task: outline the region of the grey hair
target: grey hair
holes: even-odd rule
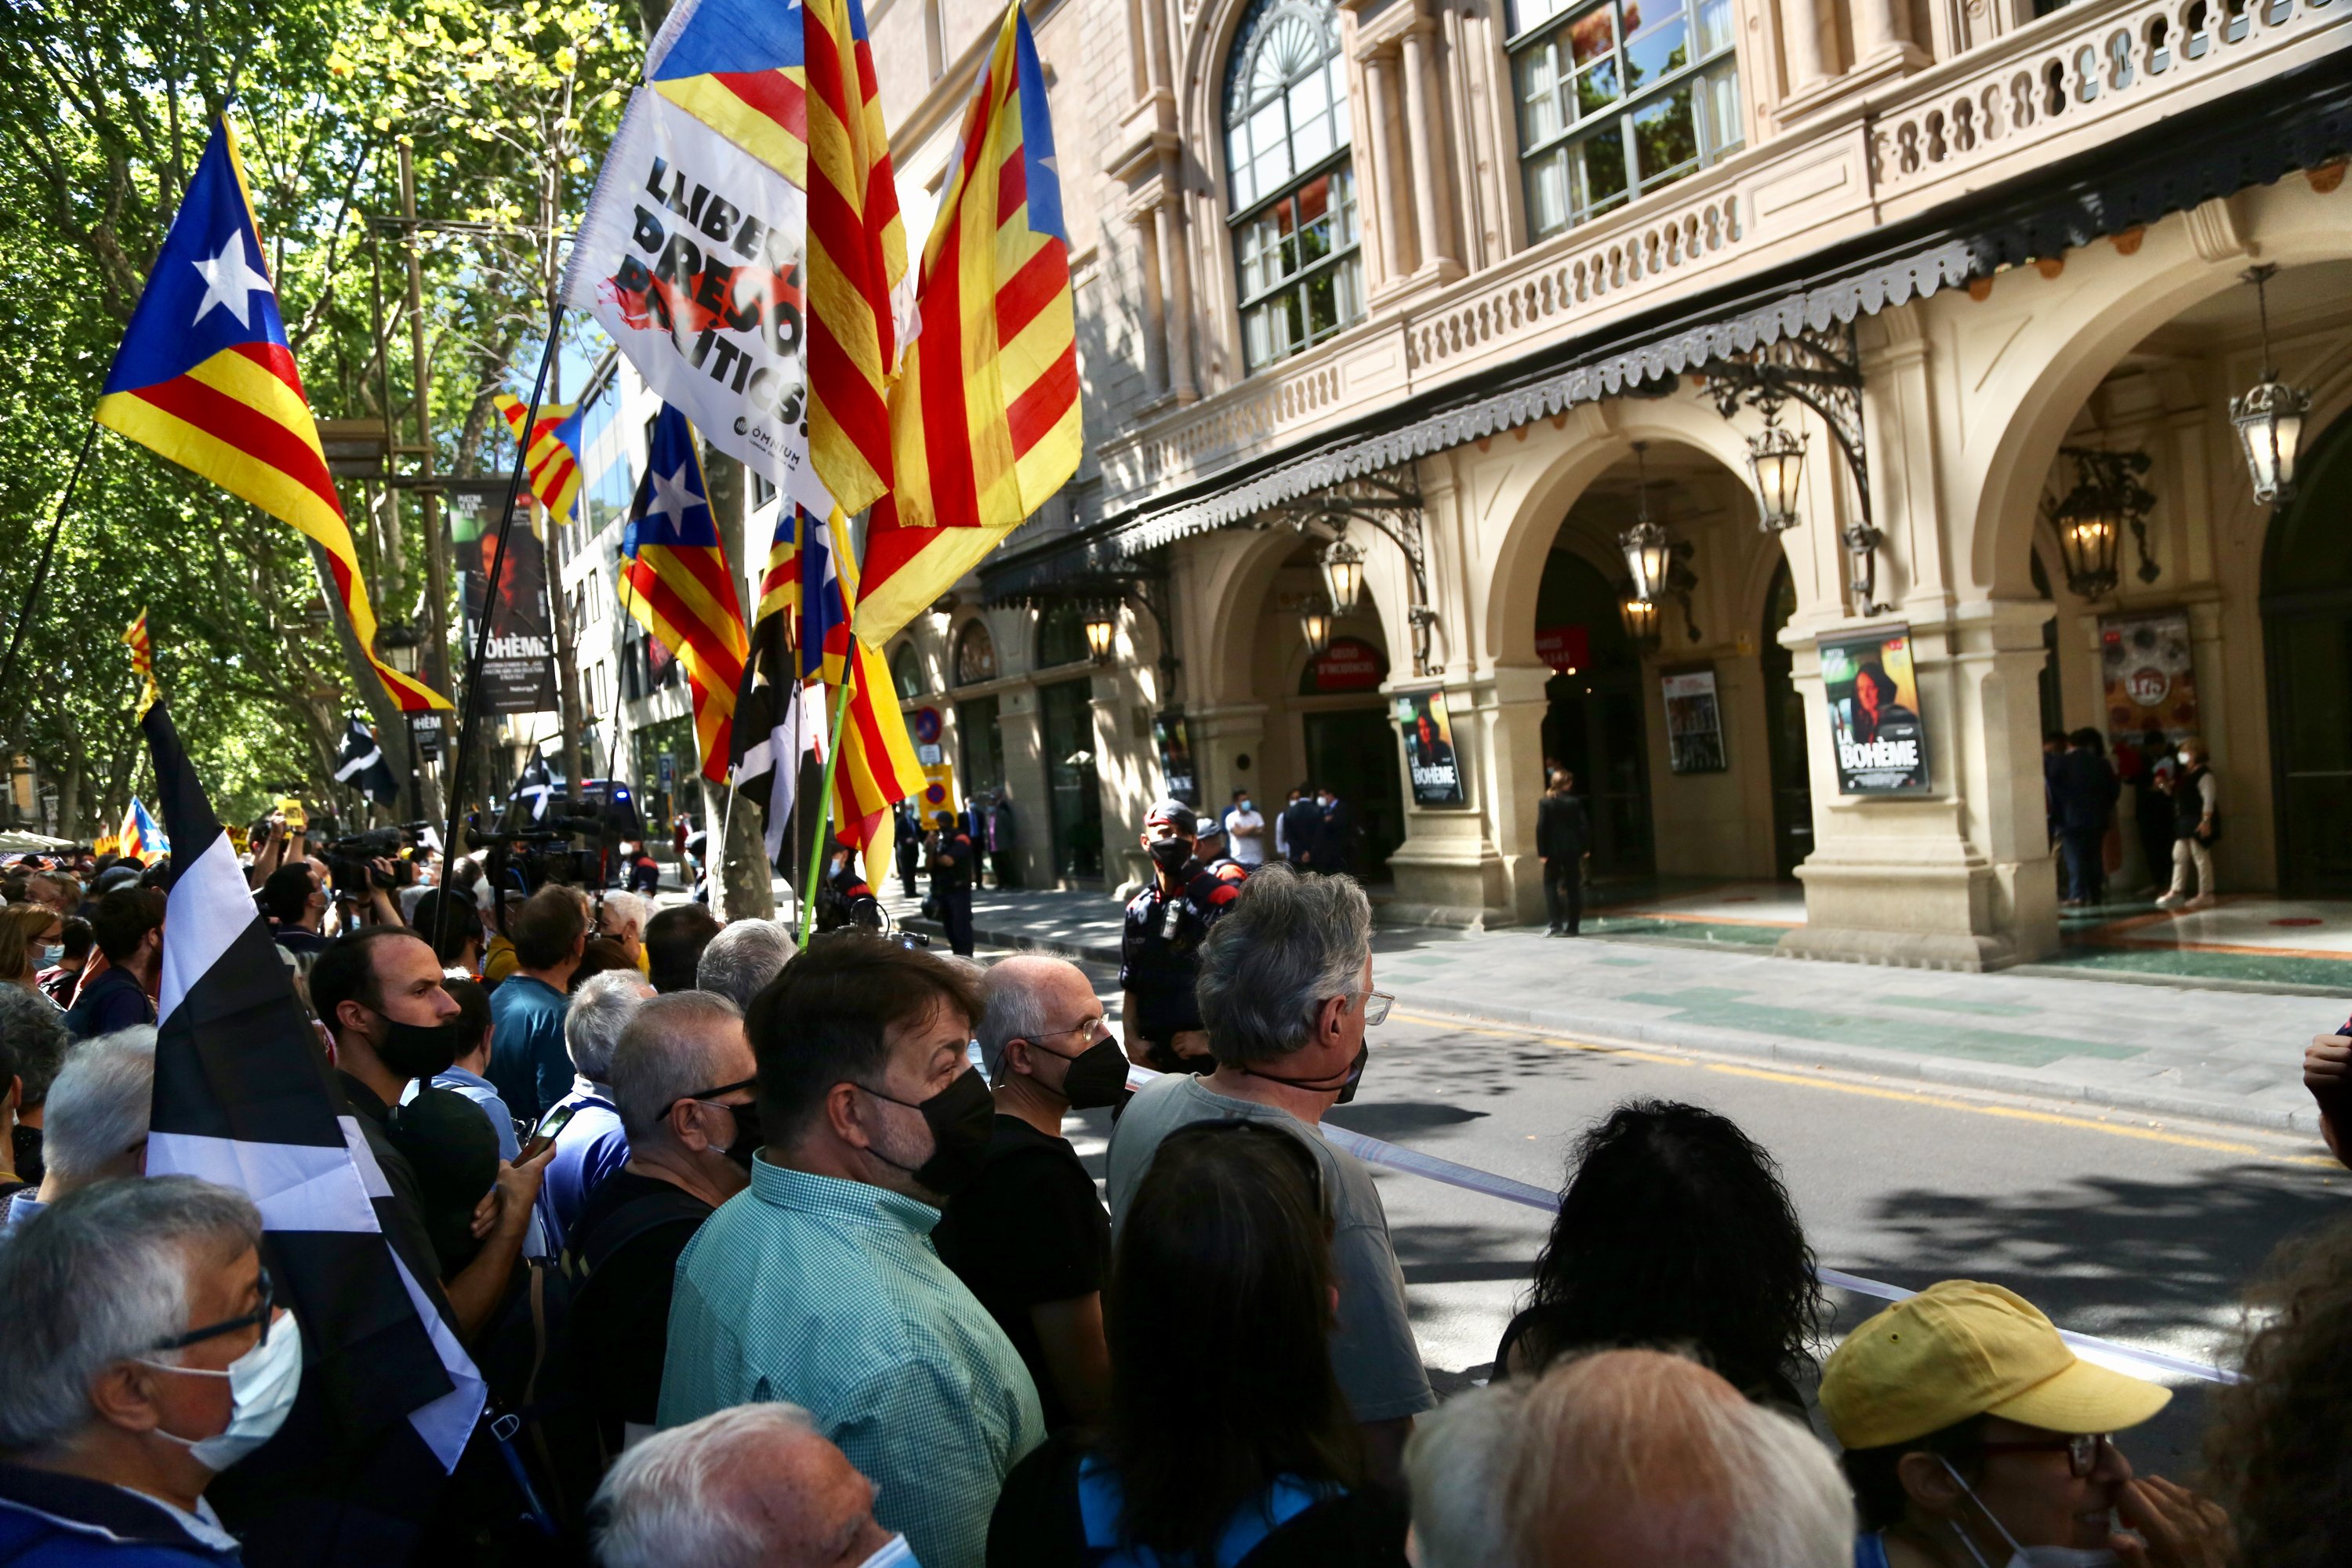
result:
[[[782,923],[772,920],[744,919],[725,924],[704,948],[697,966],[696,989],[723,994],[740,1008],[748,1008],[752,998],[767,986],[798,950]]]
[[[773,1559],[774,1538],[790,1516],[770,1494],[759,1468],[746,1464],[760,1448],[782,1440],[820,1436],[808,1411],[788,1403],[768,1402],[733,1406],[654,1436],[627,1448],[608,1472],[590,1505],[589,1521],[596,1563],[603,1568],[666,1568],[674,1563],[694,1563],[698,1568],[754,1568]]]
[[[656,995],[636,1008],[609,1059],[609,1079],[625,1132],[634,1144],[662,1136],[658,1125],[668,1108],[680,1098],[717,1087],[721,1050],[713,1038],[715,1025],[732,1024],[740,1033],[742,1011],[725,996],[701,990]]]
[[[70,1045],[59,1011],[44,996],[24,986],[0,986],[0,1056],[14,1054],[22,1085],[22,1105],[28,1110],[43,1105]]]
[[[564,1018],[564,1036],[567,1051],[577,1070],[593,1083],[608,1083],[611,1059],[623,1031],[637,1009],[654,994],[649,982],[633,967],[606,971],[591,977],[571,996]]]
[[[1421,1568],[1487,1568],[1512,1561],[1504,1497],[1506,1466],[1528,1386],[1525,1380],[1496,1383],[1457,1396],[1416,1424],[1404,1453],[1404,1468],[1411,1495],[1411,1511]]]
[[[1048,1016],[1044,987],[1024,982],[1024,977],[1036,975],[1045,967],[1076,969],[1066,961],[1029,952],[1006,957],[986,970],[980,980],[985,1007],[975,1032],[988,1076],[994,1084],[1003,1081],[1003,1058],[1007,1046],[1014,1037],[1034,1040],[1055,1026]]]
[[[246,1194],[188,1175],[100,1182],[69,1194],[15,1229],[0,1250],[0,1300],[9,1303],[9,1331],[0,1335],[0,1453],[40,1451],[65,1442],[93,1420],[89,1385],[109,1365],[135,1357],[171,1363],[180,1353],[151,1347],[187,1330],[189,1273],[205,1250],[232,1257],[261,1240],[261,1215]]]
[[[1371,910],[1360,885],[1346,876],[1301,875],[1282,865],[1269,865],[1254,871],[1201,947],[1196,996],[1213,1055],[1222,1065],[1241,1066],[1277,1059],[1309,1044],[1317,1014],[1324,1000],[1354,993],[1370,952]]]
[[[652,911],[648,901],[639,894],[615,889],[603,893],[602,907],[614,914],[617,921],[624,923],[633,921],[637,923],[641,938],[644,927]]]
[[[155,1068],[157,1030],[152,1026],[136,1026],[88,1040],[73,1048],[54,1084],[45,1117],[43,1152],[46,1167],[61,1184],[82,1184],[96,1179],[108,1164],[144,1142],[148,1138]]]

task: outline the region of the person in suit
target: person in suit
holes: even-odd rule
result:
[[[1279,817],[1283,856],[1293,868],[1303,871],[1321,871],[1326,869],[1316,852],[1323,832],[1324,819],[1319,798],[1303,783]]]
[[[1316,838],[1316,870],[1327,874],[1343,874],[1349,869],[1351,859],[1355,827],[1352,812],[1330,784],[1319,785],[1317,795],[1320,817],[1320,830]]]
[[[917,876],[922,850],[922,833],[912,802],[901,802],[895,811],[897,821],[895,838],[897,867],[904,896],[910,899],[917,897]]]
[[[1542,861],[1549,925],[1547,937],[1577,936],[1580,923],[1582,863],[1589,855],[1590,826],[1585,804],[1572,794],[1573,774],[1564,769],[1552,771],[1548,790],[1539,805],[1538,824],[1538,850]]]

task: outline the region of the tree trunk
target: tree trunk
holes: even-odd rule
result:
[[[713,853],[718,855],[727,918],[773,918],[772,869],[767,860],[759,810],[752,803],[737,802],[738,809],[729,813],[730,788],[711,785],[706,779],[703,787]],[[705,475],[714,522],[734,564],[747,561],[748,484],[743,465],[706,447]],[[730,570],[730,582],[739,616],[743,612],[744,583],[739,572]]]

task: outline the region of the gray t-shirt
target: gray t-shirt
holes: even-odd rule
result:
[[[1180,1127],[1197,1121],[1250,1120],[1278,1127],[1299,1138],[1316,1155],[1334,1212],[1333,1259],[1340,1298],[1330,1345],[1334,1373],[1356,1420],[1365,1423],[1398,1419],[1431,1410],[1436,1404],[1408,1316],[1402,1272],[1394,1253],[1383,1204],[1369,1170],[1352,1155],[1328,1143],[1318,1129],[1282,1110],[1213,1093],[1192,1075],[1170,1075],[1139,1091],[1115,1124],[1108,1154],[1108,1184],[1115,1237],[1162,1140]]]

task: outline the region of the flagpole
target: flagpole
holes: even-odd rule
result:
[[[0,691],[13,690],[12,679],[20,645],[37,610],[61,529],[100,426],[93,420],[89,426],[58,501],[43,551],[26,593],[24,605],[9,640],[5,658],[0,658]]]
[[[465,846],[461,829],[467,771],[475,738],[475,721],[481,678],[517,499],[522,485],[528,453],[528,437],[517,441],[517,451],[499,522],[499,531],[490,570],[485,587],[482,616],[469,659],[452,766],[445,855],[461,853]],[[541,397],[561,342],[562,308],[560,304],[550,314],[546,345],[535,380],[523,428],[526,433],[535,427]],[[446,932],[454,900],[437,900],[436,929],[429,938],[437,950]]]
[[[726,784],[727,804],[723,816],[721,835],[719,844],[719,859],[723,869],[728,843],[731,834],[731,820],[737,795],[735,785],[735,771],[731,763],[729,768]],[[725,889],[722,876],[720,889],[723,899]],[[765,857],[763,852],[762,859],[764,864]]]
[[[856,662],[853,647],[852,657],[845,660],[842,683],[832,726],[827,737],[828,749],[821,792],[818,831],[813,845],[807,881],[801,892],[803,924],[801,942],[804,947],[812,936],[817,902],[814,893],[829,833],[835,773],[843,746],[842,733],[856,678]]]

